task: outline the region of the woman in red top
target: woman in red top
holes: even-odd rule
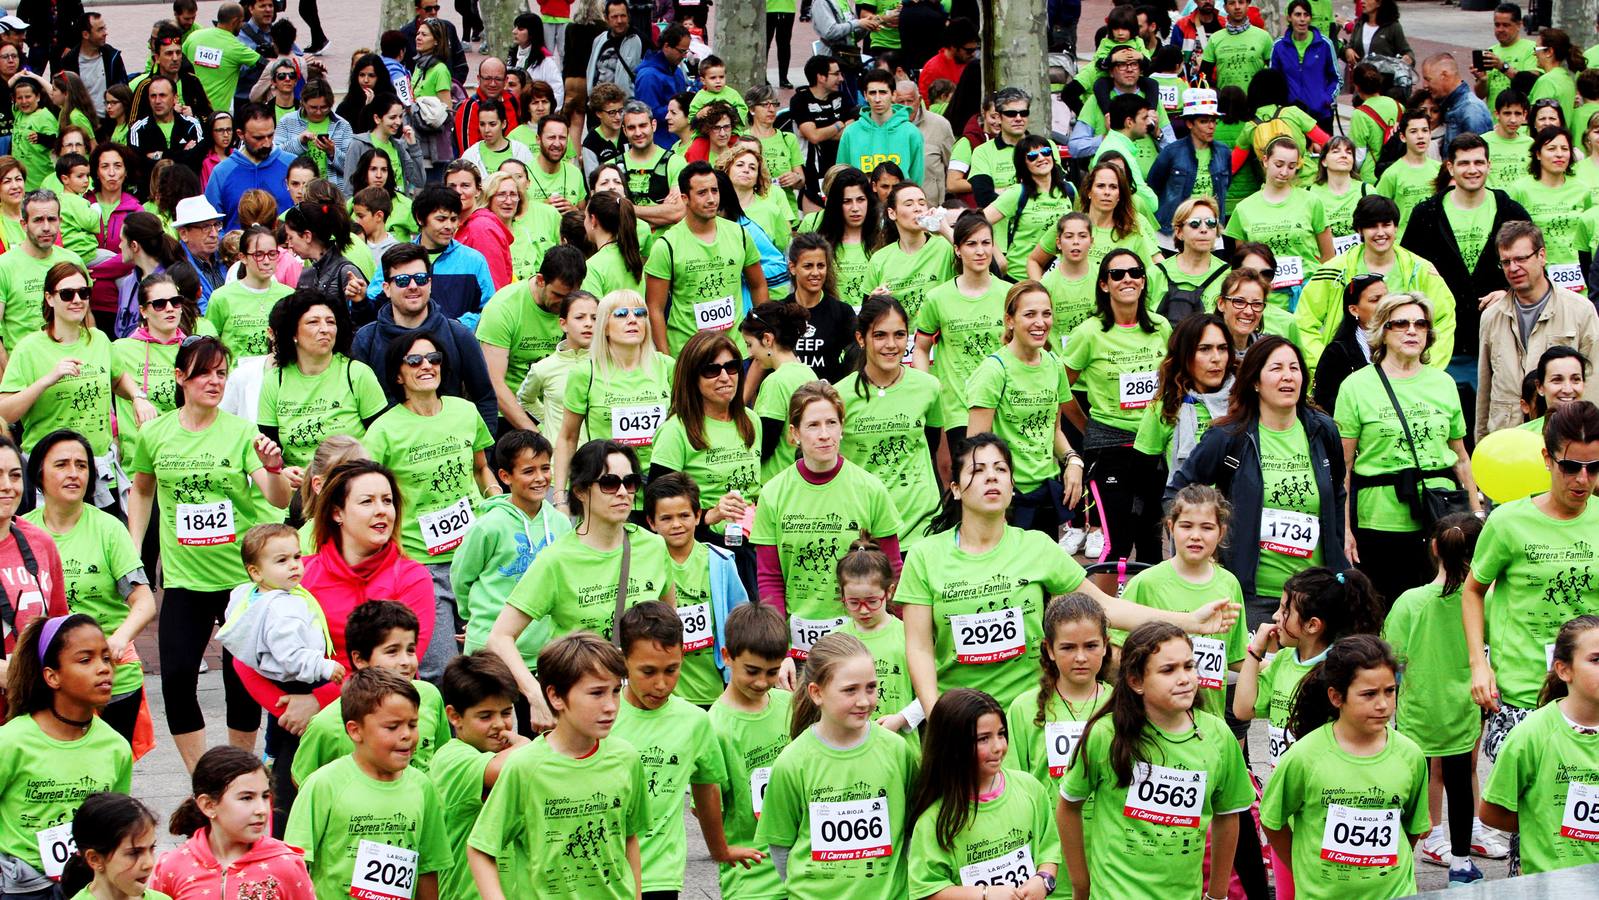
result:
[[[24,485],[23,466],[19,450],[9,437],[0,434],[0,592],[4,595],[0,609],[0,631],[6,656],[0,660],[0,681],[4,680],[17,637],[29,622],[41,616],[64,616],[69,614],[64,589],[64,579],[61,560],[54,542],[45,531],[16,517]],[[5,700],[0,696],[0,714]]]

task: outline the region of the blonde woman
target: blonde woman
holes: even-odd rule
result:
[[[505,228],[511,235],[510,247],[511,283],[529,280],[535,275],[543,252],[549,243],[536,241],[531,220],[524,220],[523,214],[527,207],[524,194],[512,175],[504,171],[497,171],[489,176],[482,184],[477,202],[478,208],[488,210]]]
[[[792,236],[791,208],[780,191],[774,192],[760,144],[753,142],[740,142],[731,146],[718,157],[714,165],[719,170],[726,173],[733,186],[739,206],[748,218],[760,225],[775,246],[780,250],[786,250]]]

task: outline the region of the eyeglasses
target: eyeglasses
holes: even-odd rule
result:
[[[142,303],[143,307],[159,311],[171,308],[182,308],[182,300],[178,297],[163,297],[149,300]]]
[[[778,108],[779,104],[777,100],[773,99],[774,100],[769,100],[756,104],[757,108],[768,107],[774,109]]]
[[[1228,296],[1221,298],[1232,306],[1235,310],[1242,311],[1248,309],[1258,313],[1264,311],[1267,303],[1263,300],[1250,300],[1241,296]]]
[[[60,288],[54,291],[55,295],[64,301],[81,300],[86,300],[90,299],[92,292],[90,288],[86,287],[82,288]]]
[[[1274,279],[1276,274],[1276,267],[1267,267],[1265,268],[1255,269],[1241,268],[1240,271],[1248,272],[1268,281]]]
[[[434,351],[424,354],[414,353],[405,355],[402,359],[403,364],[412,367],[416,367],[421,365],[425,362],[428,364],[436,367],[441,365],[444,358],[442,352]]]
[[[396,287],[407,288],[414,284],[419,287],[427,286],[431,279],[431,275],[427,273],[419,273],[413,274],[408,273],[390,276],[388,281]]]
[[[1418,319],[1391,319],[1385,323],[1386,330],[1394,332],[1408,332],[1413,328],[1418,331],[1426,332],[1431,329],[1432,323],[1423,317]]]
[[[731,123],[724,123],[709,126],[708,130],[714,132],[726,131],[730,132],[733,127]]]
[[[1500,258],[1499,263],[1500,268],[1506,270],[1516,267],[1523,267],[1527,265],[1529,261],[1537,255],[1537,250],[1531,253],[1519,256],[1504,256]]]
[[[735,359],[720,363],[706,363],[701,365],[698,370],[699,377],[706,379],[714,379],[723,374],[736,377],[742,369],[741,361]]]
[[[605,116],[610,117],[620,116],[622,112],[622,108],[620,107],[610,109],[604,109],[600,110],[600,113]]]
[[[1124,60],[1112,62],[1110,66],[1112,68],[1138,68],[1140,64],[1139,60],[1134,59],[1132,60]]]
[[[1047,147],[1040,147],[1029,151],[1025,154],[1026,158],[1029,162],[1041,159],[1048,159],[1053,157],[1053,152],[1051,148]]]
[[[1183,223],[1188,228],[1196,228],[1203,227],[1213,229],[1218,228],[1218,219],[1214,217],[1208,217],[1204,218],[1192,218]]]
[[[1023,118],[1029,116],[1029,110],[1026,108],[1018,109],[1006,109],[998,110],[999,115],[1008,118]]]
[[[875,609],[885,604],[886,600],[886,594],[880,594],[872,597],[860,598],[844,598],[843,603],[846,608],[852,612]]]
[[[273,261],[279,258],[281,250],[276,249],[266,250],[250,251],[248,254],[251,258],[259,262]],[[396,276],[400,278],[405,276]]]
[[[1590,477],[1599,476],[1599,460],[1587,461],[1582,461],[1565,458],[1558,458],[1555,462],[1561,473],[1567,476],[1575,476],[1585,470]]]
[[[1144,279],[1145,275],[1145,269],[1141,266],[1132,266],[1134,267],[1122,268],[1118,267],[1108,269],[1106,273],[1109,281],[1115,282],[1124,280],[1129,278],[1136,279]]]
[[[594,485],[604,494],[615,494],[621,489],[626,489],[629,494],[635,494],[642,488],[642,479],[639,475],[631,473],[624,476],[619,476],[611,473],[607,473],[600,476],[594,481]]]
[[[296,73],[290,70],[281,70],[273,74],[274,80],[279,80],[292,81],[296,79]]]
[[[974,55],[979,51],[979,47],[975,45],[958,48],[963,53],[969,55]]]
[[[612,311],[612,317],[618,319],[626,318],[630,315],[639,319],[646,319],[648,315],[648,310],[644,307],[619,307]]]

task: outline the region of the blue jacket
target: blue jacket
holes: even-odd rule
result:
[[[1177,207],[1193,193],[1197,174],[1197,155],[1192,138],[1187,137],[1164,144],[1145,179],[1158,196],[1157,220],[1163,233],[1171,234],[1171,219]],[[1228,145],[1213,140],[1209,168],[1213,186],[1212,194],[1221,208],[1217,214],[1225,219],[1225,203],[1231,177],[1230,161],[1232,150]]]
[[[1302,106],[1317,119],[1324,119],[1331,114],[1339,86],[1337,55],[1333,43],[1313,27],[1309,30],[1310,40],[1302,62],[1289,34],[1279,38],[1273,45],[1270,67],[1283,72],[1288,82],[1289,102]]]
[[[212,205],[226,216],[225,231],[239,228],[238,209],[240,199],[247,190],[262,189],[273,195],[279,210],[287,210],[293,203],[286,185],[286,179],[289,168],[295,157],[285,151],[274,149],[266,160],[259,163],[253,160],[242,150],[232,153],[214,168],[204,194]]]
[[[453,240],[433,262],[431,300],[432,308],[448,318],[462,320],[468,328],[475,327],[478,315],[495,290],[486,259],[479,251]],[[381,297],[384,280],[381,259],[375,261],[375,270],[367,290],[368,299],[376,301]]]
[[[479,344],[472,330],[453,318],[444,316],[435,302],[420,328],[436,336],[447,359],[446,370],[440,384],[439,395],[467,399],[476,406],[492,435],[497,427],[498,409],[494,388]],[[394,323],[392,306],[386,303],[378,310],[376,319],[360,328],[353,339],[350,357],[368,364],[377,376],[390,402],[400,402],[404,392],[396,382],[395,373],[386,370],[385,362],[390,342],[407,330]]]
[[[650,106],[657,123],[655,142],[663,148],[668,147],[674,139],[667,126],[666,113],[668,102],[672,96],[687,90],[687,80],[680,68],[669,65],[661,52],[657,50],[646,55],[636,69],[634,84],[634,97]]]
[[[713,545],[706,545],[709,552],[709,577],[715,640],[713,651],[716,665],[726,683],[729,677],[722,653],[725,640],[725,623],[728,615],[734,607],[748,602],[748,595],[739,577],[731,552]]]
[[[1466,133],[1485,134],[1493,129],[1494,124],[1486,104],[1472,92],[1470,85],[1463,81],[1448,97],[1438,104],[1442,109],[1445,126],[1443,147],[1448,148],[1456,136]],[[1586,129],[1585,123],[1579,127]]]

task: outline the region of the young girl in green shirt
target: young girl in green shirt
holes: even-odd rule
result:
[[[1058,790],[1074,748],[1080,743],[1087,719],[1103,705],[1110,695],[1109,635],[1108,620],[1102,606],[1085,594],[1076,592],[1054,598],[1046,608],[1039,654],[1041,673],[1038,686],[1017,696],[1006,713],[1009,742],[1006,759],[1011,768],[1027,772],[1052,790]]]
[[[122,793],[101,792],[89,795],[75,815],[70,826],[77,850],[68,860],[60,882],[60,896],[80,900],[170,900],[169,896],[145,887],[155,867],[156,816],[140,801]]]
[[[878,725],[907,736],[914,746],[920,746],[915,727],[925,718],[912,690],[902,621],[887,612],[897,581],[892,564],[875,542],[860,539],[840,560],[837,567],[840,596],[850,619],[837,630],[858,637],[873,655],[878,680],[878,702],[873,714]]]

